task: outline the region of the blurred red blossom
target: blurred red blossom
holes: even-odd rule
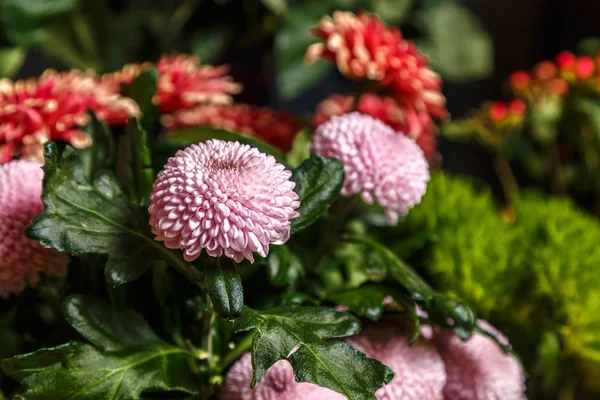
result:
[[[165,114],[194,107],[200,104],[227,104],[232,102],[231,96],[241,91],[241,85],[234,82],[232,77],[227,75],[228,67],[222,66],[201,65],[199,57],[183,54],[163,55],[155,66],[158,73],[157,91],[154,100],[160,107],[161,112]],[[120,90],[121,85],[130,84],[141,72],[154,66],[151,62],[141,64],[128,64],[119,71],[104,76],[103,80],[115,90]]]
[[[244,104],[234,104],[232,105],[203,105],[192,109],[179,111],[171,114],[164,115],[161,119],[162,124],[168,131],[197,126],[207,126],[239,132],[254,136],[286,152],[291,150],[295,136],[301,130],[301,125],[288,113],[273,110],[266,107],[257,107]]]
[[[78,148],[85,148],[91,144],[91,138],[79,129],[89,121],[87,111],[91,109],[105,122],[112,125],[124,124],[132,116],[139,115],[139,108],[135,102],[112,91],[110,87],[99,83],[98,77],[93,72],[76,70],[60,73],[49,69],[38,79],[33,78],[23,81],[0,80],[0,163],[9,161],[15,157],[43,162],[42,146],[47,141],[62,141]]]
[[[391,97],[367,93],[360,97],[356,110],[380,120],[391,127],[396,131],[414,139],[424,152],[430,163],[436,159],[437,155],[436,151],[437,143],[435,135],[437,128],[429,114],[425,112],[419,114],[412,108],[405,108]],[[334,94],[320,103],[313,118],[313,126],[318,126],[327,121],[333,116],[345,114],[351,111],[355,100],[352,96],[347,96],[339,94]]]
[[[389,27],[375,15],[370,15],[363,12],[356,15],[352,13],[337,11],[332,17],[326,16],[322,18],[319,25],[311,29],[311,33],[324,41],[310,45],[305,57],[306,62],[312,62],[319,58],[335,61],[340,72],[351,79],[376,81],[388,88],[395,99],[407,108],[414,108],[418,114],[425,112],[436,118],[444,118],[448,115],[445,106],[445,99],[441,92],[442,82],[441,77],[430,68],[428,59],[420,53],[413,43],[404,39],[398,29]]]

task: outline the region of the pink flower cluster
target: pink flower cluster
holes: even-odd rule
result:
[[[218,140],[210,140],[179,151],[170,159],[155,181],[149,209],[152,231],[156,236],[156,240],[163,241],[168,248],[183,249],[186,261],[196,260],[204,248],[210,256],[226,256],[240,262],[245,258],[253,262],[253,252],[265,257],[268,253],[270,243],[279,244],[286,242],[290,234],[290,219],[298,216],[297,209],[300,203],[293,189],[295,185],[290,179],[291,173],[273,157],[260,152],[256,149],[238,142],[226,142]]]
[[[373,117],[392,127],[395,131],[403,134],[415,140],[431,164],[435,164],[437,157],[437,144],[435,136],[437,128],[429,114],[425,112],[418,113],[414,108],[405,108],[393,98],[388,96],[383,97],[370,93],[361,96],[355,110]],[[313,125],[317,127],[327,121],[333,116],[343,115],[353,110],[355,99],[351,96],[334,94],[320,103],[313,118]]]
[[[335,61],[340,72],[351,79],[376,81],[388,89],[394,98],[406,108],[414,108],[418,114],[425,112],[436,118],[446,118],[445,99],[441,92],[442,81],[439,75],[432,70],[426,57],[421,54],[413,43],[404,39],[398,29],[389,27],[376,16],[363,13],[356,15],[350,12],[335,11],[332,17],[327,16],[322,18],[319,25],[312,29],[311,33],[323,41],[310,46],[305,57],[306,61],[311,62],[319,58]]]
[[[66,267],[69,260],[68,256],[53,249],[46,249],[36,242],[25,237],[24,232],[33,217],[43,211],[43,205],[41,199],[43,172],[39,163],[22,160],[15,160],[7,163],[0,165],[0,229],[0,297],[6,297],[10,294],[22,292],[28,283],[32,286],[38,284],[40,272],[51,276],[64,276],[66,272]]]
[[[510,355],[504,353],[496,343],[486,336],[477,333],[464,343],[450,331],[435,332],[430,341],[422,337],[416,345],[409,345],[411,330],[397,321],[385,320],[366,327],[359,335],[350,338],[346,341],[370,357],[387,364],[396,374],[391,383],[378,390],[375,395],[380,400],[489,400],[493,399],[512,400],[524,400],[525,382],[524,374],[517,360]],[[291,365],[283,359],[269,369],[264,379],[251,390],[252,368],[251,357],[248,353],[235,363],[226,375],[225,384],[219,395],[220,400],[263,400],[267,399],[290,400],[343,400],[344,396],[312,384],[295,382]],[[484,320],[477,323],[493,330]]]
[[[92,73],[75,70],[63,73],[47,70],[40,78],[14,82],[7,79],[0,80],[0,163],[5,163],[16,157],[43,162],[42,145],[47,141],[63,141],[79,148],[85,148],[91,144],[91,139],[79,129],[88,122],[87,110],[91,109],[95,111],[99,118],[113,125],[123,124],[131,117],[139,114],[138,106],[133,100],[123,97],[112,91],[110,87],[99,83],[99,77]]]
[[[334,117],[317,128],[310,145],[311,150],[325,157],[335,157],[343,163],[345,171],[345,180],[341,195],[348,197],[359,194],[366,203],[371,204],[375,201],[384,208],[389,221],[393,226],[397,223],[399,216],[405,215],[411,207],[419,203],[426,190],[427,184],[430,178],[428,163],[422,151],[412,139],[397,133],[390,127],[372,117],[356,112]]]

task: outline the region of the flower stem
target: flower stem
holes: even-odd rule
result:
[[[504,194],[505,199],[505,203],[510,204],[512,203],[514,195],[518,192],[518,185],[509,162],[505,155],[499,150],[495,150],[492,154],[492,160]]]

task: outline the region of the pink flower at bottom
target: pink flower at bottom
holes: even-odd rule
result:
[[[32,286],[37,284],[40,272],[52,276],[65,276],[68,256],[53,249],[44,248],[38,243],[24,236],[25,229],[34,216],[43,211],[43,205],[41,199],[43,172],[39,163],[21,160],[15,160],[0,166],[0,297],[6,297],[12,293],[18,293],[24,290],[28,282]]]
[[[446,374],[444,364],[440,355],[434,346],[422,339],[414,345],[410,345],[411,330],[399,321],[391,320],[383,320],[369,325],[358,335],[349,338],[345,341],[370,357],[378,360],[392,369],[395,374],[392,382],[377,391],[376,396],[378,400],[443,400],[442,391],[446,382]]]
[[[450,400],[525,400],[525,375],[519,362],[511,355],[506,353],[490,338],[476,332],[468,341],[464,342],[449,329],[433,333],[433,342],[440,352],[446,366],[447,382],[444,388],[444,398]],[[477,324],[496,336],[502,342],[508,345],[508,340],[486,321],[478,320]]]
[[[281,360],[270,367],[262,381],[256,384],[255,388],[251,390],[252,372],[251,353],[246,353],[234,364],[226,375],[224,386],[217,397],[221,400],[344,400],[343,396],[329,389],[320,387],[310,383],[296,383],[292,367],[288,361]]]

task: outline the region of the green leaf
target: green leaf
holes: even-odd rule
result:
[[[262,379],[269,367],[278,361],[286,359],[293,365],[296,381],[314,383],[341,393],[349,399],[363,399],[376,400],[374,392],[393,378],[393,372],[379,362],[371,359],[344,343],[325,339],[340,338],[355,334],[359,331],[359,321],[349,314],[322,307],[287,307],[263,311],[257,311],[246,307],[241,317],[234,322],[234,330],[239,331],[256,330],[252,345],[253,375],[252,387]],[[297,350],[291,353],[298,346]]]
[[[293,284],[304,274],[304,267],[299,257],[290,250],[289,247],[284,244],[284,245],[271,246],[270,253],[267,260],[267,268],[269,275],[270,283],[274,286],[280,287]]]
[[[390,250],[381,244],[365,237],[349,236],[348,241],[365,246],[367,251],[375,256],[371,258],[371,262],[379,262],[378,268],[384,271],[404,288],[410,295],[428,314],[430,319],[443,326],[451,326],[459,336],[464,339],[470,337],[475,327],[476,319],[474,310],[467,304],[460,300],[443,295],[436,291]]]
[[[222,260],[219,258],[212,258],[207,261],[205,266],[206,286],[209,295],[214,308],[218,315],[226,319],[233,319],[237,317],[241,314],[244,305],[243,288],[240,276],[234,263],[229,260]]]
[[[298,133],[294,140],[293,146],[291,151],[287,155],[287,165],[291,168],[295,168],[299,166],[302,162],[306,160],[310,157],[309,144],[311,139],[306,128]]]
[[[260,140],[240,133],[236,133],[217,128],[200,126],[201,127],[188,128],[168,133],[166,137],[167,142],[183,146],[187,146],[213,139],[217,139],[227,141],[236,141],[256,148],[260,151],[274,156],[278,162],[285,164],[285,157],[282,152],[271,145]]]
[[[445,1],[438,6],[429,8],[421,15],[421,22],[428,34],[426,40],[420,42],[419,46],[424,53],[429,56],[434,69],[441,73],[445,80],[457,82],[481,79],[490,75],[493,70],[493,45],[491,39],[477,18],[467,7],[463,6],[456,1]]]
[[[118,145],[117,166],[117,175],[121,186],[127,193],[129,198],[132,203],[143,207],[147,207],[149,203],[149,198],[154,180],[154,172],[152,167],[151,154],[148,145],[148,139],[146,130],[144,129],[140,120],[134,118],[129,121],[124,134],[119,139]]]
[[[112,134],[104,123],[98,119],[95,113],[90,112],[90,121],[83,131],[90,136],[92,140],[92,146],[84,149],[78,150],[79,155],[86,178],[88,181],[92,182],[98,173],[107,169],[113,165],[115,157],[115,141]]]
[[[2,64],[0,66],[0,77],[12,78],[21,68],[25,60],[26,55],[26,51],[22,48],[18,47],[4,47],[0,49],[0,60],[2,60]]]
[[[191,365],[193,357],[187,350],[181,349],[163,342],[118,352],[104,352],[87,344],[74,342],[57,347],[45,349],[3,360],[1,365],[4,372],[14,379],[19,380],[24,387],[24,391],[19,397],[25,400],[69,399],[111,400],[116,399],[138,399],[143,391],[176,391],[194,394],[200,390],[200,379],[192,372]]]
[[[295,190],[299,197],[301,204],[297,211],[301,215],[291,221],[291,232],[295,233],[304,229],[316,221],[333,203],[338,197],[343,184],[345,175],[343,165],[339,160],[331,158],[324,158],[317,154],[313,154],[297,168],[293,170],[291,179],[296,183]]]
[[[151,68],[141,73],[128,87],[124,88],[124,95],[134,100],[138,105],[142,114],[141,121],[141,125],[146,133],[152,133],[154,130],[158,115],[158,106],[154,103],[153,99],[157,89],[157,84],[158,74],[155,68]]]
[[[275,39],[275,55],[277,74],[277,83],[279,91],[284,100],[289,100],[296,97],[317,84],[328,72],[333,70],[334,64],[320,60],[308,66],[304,62],[304,57],[307,47],[318,40],[309,34],[309,28],[318,23],[319,18],[329,13],[333,6],[326,1],[307,1],[295,6],[288,15],[288,18],[283,27],[278,32]]]
[[[51,23],[54,18],[72,11],[77,7],[77,0],[3,0],[0,4],[0,8],[5,31],[10,40],[21,46],[30,47],[39,45],[44,41],[45,35],[45,28]]]
[[[232,35],[230,30],[223,28],[211,29],[213,30],[200,32],[193,36],[192,43],[194,43],[192,53],[200,58],[203,63],[212,63],[216,62],[226,49],[228,41],[229,41]]]
[[[354,313],[359,316],[368,318],[375,321],[381,317],[384,311],[384,299],[394,291],[381,285],[368,284],[360,287],[330,294],[327,296],[329,300],[344,306]]]
[[[140,346],[148,346],[160,343],[160,339],[154,334],[142,316],[132,310],[118,312],[105,301],[99,298],[80,295],[72,295],[65,300],[64,309],[65,318],[79,333],[97,347],[107,351],[119,351]]]
[[[44,212],[36,216],[27,230],[27,235],[47,247],[52,247],[64,252],[75,254],[99,254],[109,256],[106,268],[106,277],[108,282],[113,285],[123,284],[139,277],[157,261],[162,260],[186,275],[192,282],[198,284],[203,281],[202,274],[192,266],[184,262],[179,254],[166,248],[163,244],[153,240],[148,223],[129,203],[119,188],[115,178],[110,173],[102,173],[91,184],[86,180],[83,169],[73,149],[68,147],[60,158],[53,142],[45,144],[44,187],[42,198],[45,208]]]

